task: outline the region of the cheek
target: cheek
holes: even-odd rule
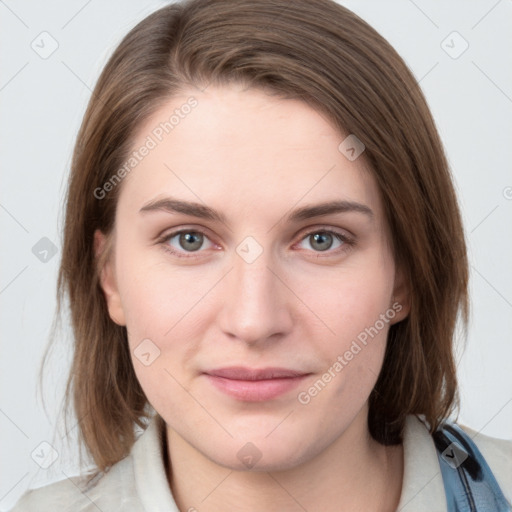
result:
[[[194,356],[198,349],[197,345],[188,341],[195,339],[193,329],[189,323],[187,314],[195,303],[200,290],[187,288],[187,280],[180,274],[172,275],[160,265],[153,265],[132,255],[119,264],[119,274],[124,276],[120,289],[126,321],[131,358],[136,376],[150,403],[157,411],[165,411],[172,416],[186,414],[194,405],[183,386],[188,387],[188,380],[192,372],[189,362],[194,360]]]
[[[202,296],[206,291],[204,283],[190,272],[184,272],[180,270],[172,271],[166,263],[160,252],[155,250],[150,251],[136,248],[140,241],[132,244],[135,249],[119,257],[116,262],[119,290],[128,328],[133,337],[151,335],[158,339],[162,339],[182,320],[193,305],[192,299]]]
[[[359,260],[350,266],[332,273],[331,278],[320,294],[320,288],[315,288],[316,292],[309,291],[308,299],[329,330],[324,328],[325,335],[321,340],[311,332],[311,339],[317,339],[316,348],[324,363],[324,380],[329,382],[326,386],[331,390],[314,399],[316,406],[328,408],[337,403],[341,409],[349,402],[355,407],[364,402],[375,384],[383,362],[390,323],[396,313],[392,306],[392,297],[394,277],[394,264],[388,256],[381,253],[375,253]],[[319,383],[312,391],[313,395],[323,389],[323,384]],[[304,294],[308,290],[304,285]],[[337,398],[329,405],[333,397]]]
[[[367,400],[374,387],[383,364],[390,321],[395,313],[389,303],[389,296],[391,292],[386,280],[377,281],[368,277],[367,281],[359,279],[351,280],[347,278],[339,282],[339,293],[324,296],[319,306],[323,307],[325,322],[334,333],[329,332],[321,339],[313,334],[311,339],[316,339],[316,353],[323,363],[323,369],[309,387],[300,389],[297,398],[299,403],[304,406],[304,411],[313,414],[314,410],[320,415],[329,414],[334,419],[330,428],[336,430],[345,419],[355,416]]]
[[[212,275],[200,277],[192,267],[173,271],[161,257],[148,256],[147,251],[134,250],[126,253],[116,261],[119,288],[126,321],[131,356],[137,377],[150,400],[157,395],[161,389],[172,389],[179,394],[180,390],[179,385],[171,379],[173,374],[181,383],[190,370],[188,361],[194,361],[194,356],[199,348],[198,333],[204,331],[198,323],[202,321],[203,316],[197,314],[208,300],[201,300],[213,286],[217,277]]]
[[[392,296],[394,276],[394,266],[387,264],[385,259],[376,258],[363,264],[355,265],[332,272],[328,278],[318,280],[314,288],[309,281],[304,281],[301,287],[303,295],[311,306],[312,311],[317,314],[328,328],[326,332],[331,338],[339,340],[342,345],[354,338],[366,329],[374,325],[381,315],[386,314],[392,306]]]

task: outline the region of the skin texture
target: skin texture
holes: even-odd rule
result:
[[[399,501],[403,468],[402,446],[385,448],[370,437],[367,427],[367,401],[382,365],[389,326],[408,315],[408,293],[395,266],[377,185],[360,158],[350,162],[337,148],[348,134],[339,134],[324,117],[301,101],[281,99],[258,90],[233,85],[186,90],[159,109],[139,130],[133,148],[139,148],[150,133],[193,95],[199,104],[124,178],[118,202],[112,253],[100,277],[112,320],[126,326],[136,375],[150,403],[166,422],[170,468],[168,480],[181,511],[194,507],[199,511],[394,510]],[[226,366],[283,367],[312,373],[298,388],[263,403],[238,400],[220,392],[201,372]],[[299,392],[308,390],[350,347],[359,334],[371,326],[396,303],[393,316],[361,350],[305,405],[296,398]],[[209,206],[225,214],[226,223],[163,211],[139,212],[145,204],[168,196]],[[333,200],[356,201],[372,209],[373,217],[357,212],[335,213],[290,224],[285,218],[292,209]],[[194,252],[178,235],[166,241],[161,239],[182,227],[205,232],[202,246]],[[250,264],[236,252],[241,242],[251,235],[263,252]],[[145,338],[161,352],[150,365],[143,364],[133,352]],[[312,235],[328,229],[350,237],[354,244],[327,239],[320,250]],[[236,454],[250,441],[261,457],[251,469]],[[105,246],[105,235],[96,231],[97,253]],[[171,248],[186,257],[175,256],[164,248]]]

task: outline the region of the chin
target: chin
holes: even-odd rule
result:
[[[223,450],[207,451],[203,453],[213,462],[219,465],[234,471],[268,472],[283,471],[291,469],[308,460],[308,454],[305,450],[306,443],[304,439],[296,445],[283,444],[282,440],[271,441],[263,435],[259,437],[255,436],[251,439],[248,435],[242,440],[238,440],[230,441],[228,446],[225,446]],[[220,446],[215,443],[214,446]]]

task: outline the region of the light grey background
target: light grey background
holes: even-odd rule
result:
[[[2,260],[0,275],[1,380],[0,411],[0,510],[8,510],[26,488],[36,486],[77,473],[76,451],[73,446],[75,430],[55,432],[56,414],[62,397],[69,360],[70,329],[65,325],[53,358],[45,391],[48,413],[44,412],[37,389],[37,373],[54,314],[56,274],[60,256],[61,205],[75,137],[93,85],[114,46],[131,27],[165,2],[76,0],[47,2],[0,0],[1,73],[0,77],[2,180],[0,199],[0,221],[2,237]],[[341,1],[377,29],[396,47],[420,82],[436,120],[454,174],[463,212],[470,251],[472,314],[466,351],[459,350],[458,374],[460,379],[462,404],[459,421],[490,436],[512,438],[512,271],[512,228],[512,0],[493,0],[436,2],[432,0],[360,1]],[[60,455],[48,469],[41,469],[36,462],[38,453],[49,453],[44,441],[51,443]],[[39,242],[45,236],[56,246],[57,251],[53,258],[48,241]],[[54,44],[59,47],[47,57]]]

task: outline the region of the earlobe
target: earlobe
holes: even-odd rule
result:
[[[94,250],[100,285],[103,291],[107,305],[110,318],[117,324],[122,326],[126,326],[124,311],[122,305],[115,274],[113,244],[112,235],[108,236],[101,232],[98,228],[94,234]]]
[[[410,287],[407,280],[402,272],[397,271],[395,278],[395,284],[393,292],[393,295],[390,307],[395,311],[395,315],[391,323],[394,324],[399,322],[406,318],[409,314],[411,305],[410,302]]]

